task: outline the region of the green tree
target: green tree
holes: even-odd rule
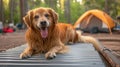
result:
[[[9,5],[10,13],[10,17],[9,22],[14,22],[14,6],[15,0],[10,0]]]
[[[74,24],[77,20],[85,11],[84,5],[81,5],[80,2],[74,1],[75,0],[72,1],[70,7],[71,5],[70,11],[71,9],[70,15],[71,13],[71,23]]]
[[[1,10],[0,15],[0,21],[4,22],[4,13],[3,4],[3,0],[0,0],[0,12]]]
[[[21,22],[23,22],[23,18],[27,12],[28,10],[28,2],[27,1],[29,0],[20,0],[20,9],[21,7],[20,11],[21,13],[20,12],[21,16],[20,14],[21,18],[20,16]]]
[[[57,0],[44,0],[47,6],[54,9],[55,10],[57,10]]]
[[[85,8],[87,9],[85,10],[95,9],[99,9],[104,11],[108,14],[114,18],[118,15],[120,3],[119,0],[83,0]]]
[[[71,19],[70,10],[70,0],[65,0],[64,4],[65,4],[64,10],[64,14],[67,22],[70,23],[71,23]]]

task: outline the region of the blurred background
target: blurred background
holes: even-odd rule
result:
[[[26,27],[24,24],[22,19],[26,14],[29,10],[40,7],[49,7],[54,9],[59,15],[59,22],[63,22],[73,24],[77,21],[80,16],[89,10],[96,9],[97,9],[101,10],[105,12],[116,22],[117,22],[119,25],[120,23],[120,0],[0,0],[0,51],[4,51],[11,48],[22,45],[25,43],[26,43],[24,36],[25,35]],[[117,27],[119,28],[115,28],[119,31],[117,32],[114,31],[112,35],[111,35],[108,33],[99,33],[93,34],[89,33],[85,33],[82,35],[87,35],[92,36],[96,38],[106,47],[113,50],[113,51],[117,52],[119,58],[120,60],[120,25]],[[98,24],[93,24],[95,25],[100,24],[96,23]],[[93,31],[94,33],[94,30]],[[12,33],[13,32],[15,33]]]
[[[120,0],[0,0],[0,20],[3,24],[14,23],[14,24],[21,23],[23,22],[22,18],[26,13],[29,10],[39,7],[49,7],[54,9],[59,15],[59,22],[65,22],[69,23],[74,24],[79,17],[85,12],[92,9],[99,9],[104,11],[114,19],[116,19],[116,17],[120,15]]]

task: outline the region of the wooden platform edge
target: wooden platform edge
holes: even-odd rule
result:
[[[112,51],[106,48],[102,45],[101,44],[98,46],[103,46],[98,48],[101,49],[99,52],[101,54],[108,64],[110,64],[111,67],[120,67],[120,60],[118,60],[118,58],[114,55],[113,55]]]

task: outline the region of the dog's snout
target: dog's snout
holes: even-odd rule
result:
[[[40,24],[44,26],[48,23],[45,21],[41,21]]]
[[[40,21],[37,25],[39,28],[44,27],[48,27],[49,26],[49,22],[47,21]]]

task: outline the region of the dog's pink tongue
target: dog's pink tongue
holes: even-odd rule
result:
[[[48,32],[47,27],[45,30],[41,30],[41,34],[42,38],[46,38],[48,36]]]

